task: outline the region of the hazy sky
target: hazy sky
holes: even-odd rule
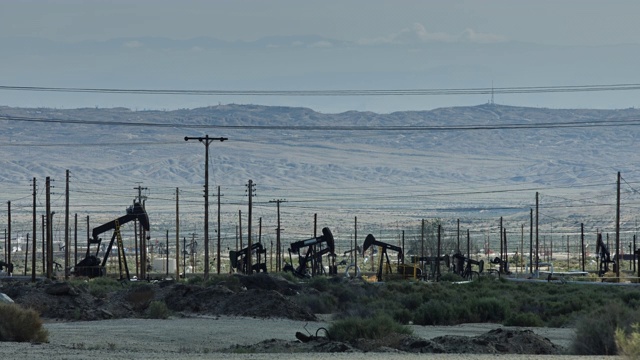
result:
[[[640,2],[633,0],[544,0],[528,1],[506,0],[457,0],[436,1],[414,0],[328,0],[316,1],[282,0],[239,1],[185,0],[111,0],[107,1],[73,0],[4,0],[0,6],[0,36],[34,36],[67,41],[142,36],[159,36],[177,38],[209,36],[227,40],[253,40],[270,35],[302,35],[315,34],[337,39],[352,41],[392,36],[417,23],[422,24],[428,33],[454,37],[468,31],[516,41],[568,45],[590,45],[638,43],[640,38],[637,16],[640,12]]]
[[[154,53],[109,53],[109,58],[94,54],[95,50],[67,55],[42,51],[38,56],[27,52],[25,46],[5,47],[4,69],[0,69],[0,85],[27,86],[118,88],[243,89],[318,89],[465,88],[497,86],[538,86],[640,83],[640,75],[633,59],[640,51],[640,0],[543,0],[529,1],[507,0],[445,0],[441,1],[393,0],[273,0],[224,1],[200,0],[118,0],[100,1],[78,0],[5,0],[0,3],[0,41],[18,39],[31,37],[69,43],[127,38],[157,37],[180,40],[207,37],[230,41],[252,41],[272,36],[317,35],[328,39],[348,41],[359,46],[327,52],[259,49],[252,52],[164,53],[156,49]],[[270,105],[307,106],[320,110],[339,111],[350,109],[380,111],[407,110],[483,102],[487,97],[454,99],[449,97],[412,99],[318,99],[230,98],[197,100],[193,98],[170,102],[138,98],[134,100],[104,97],[87,99],[88,104],[142,108],[165,106],[172,108],[201,106],[219,102],[257,103]],[[634,91],[611,93],[609,97],[587,96],[500,98],[505,102],[516,105],[560,107],[617,107],[638,106]],[[30,97],[5,91],[0,105],[19,106],[85,106],[88,95],[63,98],[43,93]],[[410,44],[402,49],[372,51],[371,44]],[[462,48],[424,48],[424,44],[466,46]],[[125,42],[122,47],[142,47],[143,42]],[[510,48],[488,48],[493,44],[507,44]],[[606,47],[615,45],[616,49],[610,56]]]

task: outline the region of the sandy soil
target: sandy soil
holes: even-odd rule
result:
[[[49,322],[44,325],[48,329],[50,342],[46,344],[4,343],[0,347],[0,358],[46,359],[50,360],[65,359],[236,359],[242,358],[261,359],[327,359],[327,353],[293,353],[265,354],[228,352],[232,344],[248,345],[271,339],[295,341],[295,331],[314,334],[318,328],[327,326],[326,322],[310,322],[281,319],[264,319],[222,316],[222,317],[173,318],[166,320],[131,319],[73,322]],[[476,336],[501,326],[492,324],[467,324],[454,326],[413,326],[415,335],[428,339],[446,335]],[[424,358],[426,354],[386,353],[333,353],[331,359],[403,359]],[[530,328],[536,333],[549,339],[555,344],[565,347],[569,344],[574,334],[572,329]],[[431,359],[494,359],[497,355],[476,355],[428,354]],[[585,357],[571,356],[509,355],[497,356],[506,359],[552,359],[571,360]],[[616,357],[601,357],[591,357],[591,359],[616,359]]]

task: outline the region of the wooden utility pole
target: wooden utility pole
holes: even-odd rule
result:
[[[503,219],[504,218],[500,217],[499,230],[499,234],[500,234],[499,238],[500,244],[500,258],[501,262],[499,266],[499,269],[502,274],[503,271],[503,266],[502,264],[504,260],[504,248],[503,243],[504,245],[503,228]]]
[[[64,278],[67,279],[69,278],[70,261],[69,242],[69,177],[70,173],[69,170],[66,170],[66,177],[65,200],[65,250],[64,254],[65,258],[64,265],[64,274],[65,272]]]
[[[471,230],[467,229],[467,258],[470,259],[470,231]]]
[[[25,261],[24,272],[24,276],[27,276],[27,267],[29,262],[28,262],[29,244],[29,234],[28,232],[26,237],[25,256]]]
[[[436,268],[436,281],[439,281],[440,277],[440,258],[441,238],[441,226],[442,225],[438,224],[437,244],[437,249]]]
[[[147,266],[146,261],[147,261],[146,246],[146,239],[145,232],[143,228],[142,223],[135,220],[136,238],[137,239],[139,232],[140,255],[140,263],[139,277],[142,279],[146,279],[146,270]],[[133,188],[134,190],[138,190],[138,194],[137,199],[139,204],[144,208],[145,204],[146,196],[142,196],[142,190],[148,190],[148,188],[139,185]],[[138,241],[136,240],[136,244]]]
[[[47,218],[46,225],[46,233],[47,255],[47,262],[46,272],[47,278],[51,279],[53,275],[53,252],[52,229],[52,217],[50,199],[50,178],[46,176],[46,214]]]
[[[358,230],[357,223],[357,216],[355,216],[354,219],[354,250],[355,254],[354,259],[355,257],[354,266],[354,270],[357,275],[358,264],[357,266],[357,263],[358,254],[357,247],[358,249],[357,240],[357,228]],[[363,256],[364,258],[364,254],[363,252]]]
[[[457,253],[460,253],[460,219],[457,219]]]
[[[78,215],[76,212],[74,215],[74,265],[78,263],[77,254],[78,244],[77,239],[78,241]]]
[[[521,269],[523,273],[524,271],[524,263],[525,265],[523,258],[524,260],[524,222],[521,226],[521,244],[520,250],[521,252],[520,257]]]
[[[533,210],[531,207],[530,212],[530,243],[529,264],[529,268],[530,274],[533,274],[533,254],[534,256],[533,249]]]
[[[240,250],[244,248],[242,234],[242,221],[241,210],[239,210],[238,213],[238,229],[239,240],[240,244],[239,249]]]
[[[585,224],[581,223],[581,263],[582,267],[581,268],[584,273],[585,270],[585,254],[584,235],[584,225]]]
[[[426,220],[422,219],[421,224],[421,253],[420,257],[423,258],[424,258],[424,237],[425,225],[425,221]],[[420,264],[422,265],[422,260],[420,260]],[[424,270],[423,268],[422,270]],[[421,267],[422,269],[422,266]]]
[[[536,190],[536,276],[538,273],[538,266],[540,262],[540,251],[540,240],[538,232],[538,222],[540,213],[538,193]]]
[[[246,269],[248,274],[252,274],[253,270],[252,247],[252,199],[254,195],[255,189],[255,185],[251,179],[247,182],[247,192],[249,200],[248,203],[248,235],[247,240],[248,244],[247,259]]]
[[[13,270],[11,264],[12,264],[11,259],[12,252],[11,235],[11,201],[8,201],[8,227],[6,252],[7,254],[7,263],[9,264],[7,267],[7,273],[8,275],[12,275]]]
[[[204,280],[208,280],[209,272],[209,239],[208,237],[209,233],[208,229],[209,211],[209,146],[212,142],[217,140],[221,142],[229,139],[224,137],[214,138],[210,138],[208,134],[203,137],[185,137],[184,141],[197,140],[205,145],[205,175],[204,196],[205,200],[204,209],[204,238],[205,254],[204,254],[206,266],[204,272]]]
[[[621,174],[619,171],[617,174],[617,189],[616,212],[616,252],[614,258],[616,260],[615,264],[616,270],[616,276],[620,282],[620,265],[621,261],[620,256],[620,196],[621,178]]]
[[[33,190],[32,194],[33,200],[32,198],[33,203],[32,210],[32,270],[32,282],[36,282],[36,243],[37,238],[36,234],[37,230],[36,217],[36,198],[37,190],[36,183],[36,179],[34,176],[33,181]]]
[[[285,202],[287,200],[279,199],[268,201],[271,203],[276,203],[277,207],[277,217],[276,240],[276,272],[282,271],[282,264],[281,243],[281,229],[280,206],[280,202]]]
[[[180,230],[180,226],[179,219],[180,221],[179,212],[179,189],[180,188],[176,187],[176,249],[175,253],[176,259],[176,280],[177,282],[180,278],[180,265],[179,267],[180,259],[180,248],[179,244]],[[167,249],[168,247],[168,242],[167,244]]]
[[[221,270],[221,190],[219,185],[217,188],[217,274],[220,274]]]

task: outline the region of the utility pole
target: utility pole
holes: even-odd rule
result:
[[[217,274],[220,274],[221,270],[221,223],[220,225],[221,217],[221,199],[220,186],[218,186],[217,189],[217,201],[217,206],[218,204],[217,213],[217,268]]]
[[[51,279],[53,275],[53,255],[52,232],[52,219],[50,199],[50,177],[46,177],[46,215],[47,219],[46,224],[46,232],[47,254],[47,263],[46,272],[47,278]]]
[[[32,282],[36,282],[36,242],[37,238],[36,233],[37,229],[36,218],[36,198],[37,190],[36,183],[36,179],[34,176],[33,181],[33,190],[32,195],[33,199],[32,218],[32,270],[31,268],[32,276]]]
[[[281,258],[281,232],[280,209],[280,203],[285,202],[287,200],[279,199],[268,201],[271,203],[276,203],[277,207],[277,217],[276,240],[276,272],[282,271]]]
[[[616,213],[616,251],[614,259],[616,259],[615,268],[616,266],[616,273],[617,281],[620,282],[620,265],[621,261],[620,256],[620,196],[621,178],[621,174],[619,171],[617,174],[617,190]]]
[[[69,177],[70,173],[68,169],[66,171],[66,178],[65,201],[65,252],[64,271],[65,273],[64,278],[67,279],[69,278],[70,260],[69,245]]]
[[[538,224],[540,212],[539,204],[540,205],[538,196],[538,192],[536,190],[536,277],[538,274],[538,268],[540,261],[539,254],[541,253],[539,252],[540,246],[540,239],[538,233]]]
[[[529,263],[529,268],[530,274],[533,274],[533,210],[531,207],[530,212],[530,242]]]
[[[252,199],[254,195],[255,191],[255,185],[251,179],[250,179],[246,185],[247,187],[247,192],[249,200],[248,201],[248,234],[247,241],[248,245],[247,258],[247,265],[246,263],[247,274],[252,274],[253,272],[252,263],[253,265],[252,252]]]
[[[205,175],[204,196],[205,200],[204,211],[204,237],[205,255],[205,259],[204,280],[208,280],[209,272],[209,245],[208,230],[209,208],[209,175],[208,171],[209,165],[209,146],[213,141],[217,140],[221,142],[229,139],[224,137],[214,138],[210,138],[207,133],[204,137],[185,137],[184,140],[186,141],[193,140],[197,140],[205,145]]]
[[[179,223],[179,188],[176,188],[176,253],[176,281],[179,281],[180,277],[179,264],[180,253],[179,238],[180,234]],[[167,260],[168,258],[168,240],[167,242]]]
[[[353,250],[355,255],[354,258],[355,259],[354,264],[354,274],[357,274],[358,265],[357,264],[358,253],[357,248],[358,250],[357,237],[357,228],[358,230],[357,221],[357,216],[354,216],[354,245]],[[363,258],[364,256],[364,252],[362,252],[363,254]],[[364,265],[363,268],[364,270]]]
[[[78,243],[77,244],[78,236],[78,216],[76,212],[74,215],[74,264],[76,264],[78,263],[77,259],[77,255]]]
[[[7,263],[9,264],[7,267],[7,274],[12,275],[13,270],[10,264],[11,264],[11,255],[12,251],[11,236],[11,201],[8,201],[8,224],[7,245],[6,251],[7,255]]]
[[[146,252],[146,241],[144,232],[142,226],[142,224],[135,220],[135,238],[136,246],[139,242],[140,246],[140,260],[139,277],[142,279],[146,279],[146,261],[147,257]],[[138,203],[144,208],[144,203],[147,197],[142,195],[142,190],[148,190],[148,188],[139,185],[133,188],[134,190],[138,190],[138,194],[137,199]],[[140,234],[140,238],[138,243],[138,233]]]
[[[460,219],[457,219],[457,253],[460,253]]]

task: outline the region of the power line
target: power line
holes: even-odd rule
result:
[[[186,124],[139,122],[110,121],[67,119],[24,117],[18,116],[0,115],[0,120],[19,122],[54,123],[111,126],[156,127],[191,128],[205,129],[256,130],[273,130],[306,131],[314,130],[323,131],[451,131],[486,130],[533,129],[568,128],[574,128],[622,126],[640,126],[640,118],[633,118],[600,120],[592,120],[561,122],[523,123],[457,125],[423,126],[410,125],[406,126],[376,126],[346,125],[342,126],[304,125],[268,125],[264,126],[258,125],[227,125],[205,124]]]
[[[624,91],[640,90],[640,84],[603,84],[581,85],[542,86],[530,87],[450,88],[420,89],[353,89],[303,90],[224,90],[220,89],[206,90],[182,89],[138,89],[104,88],[60,87],[19,86],[1,85],[0,90],[11,91],[82,93],[121,94],[160,95],[217,96],[223,95],[250,96],[347,96],[427,96],[460,95],[505,94],[557,93],[578,92]]]

